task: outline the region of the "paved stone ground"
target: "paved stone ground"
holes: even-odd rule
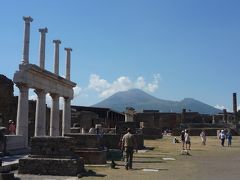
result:
[[[116,169],[112,169],[109,167],[95,167],[89,166],[85,168],[93,171],[92,175],[87,177],[82,177],[81,179],[91,180],[92,179],[107,179],[111,180],[134,179],[140,180],[149,179],[153,180],[157,179],[178,180],[186,180],[184,179],[193,180],[204,180],[208,179],[213,180],[235,180],[240,178],[240,137],[233,137],[233,147],[221,147],[219,140],[215,137],[208,138],[207,142],[207,146],[202,146],[199,137],[192,137],[192,150],[190,151],[190,155],[181,155],[181,144],[173,144],[172,141],[173,137],[165,137],[160,140],[149,140],[145,142],[145,145],[155,147],[153,151],[150,150],[145,152],[141,151],[134,155],[134,170],[125,171],[123,162],[119,161]],[[16,170],[14,176],[22,180],[74,180],[79,179],[76,177],[43,176],[27,175],[19,175]],[[164,161],[163,158],[167,158]]]

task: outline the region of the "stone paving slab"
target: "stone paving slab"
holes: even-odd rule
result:
[[[5,156],[1,158],[2,162],[2,166],[12,165],[13,164],[17,164],[19,161],[19,159],[27,157],[29,155],[23,154],[19,155],[7,156]]]

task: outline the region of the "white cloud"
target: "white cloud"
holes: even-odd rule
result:
[[[74,93],[74,97],[75,97],[79,96],[82,91],[82,88],[81,87],[77,85],[77,86],[73,88]]]
[[[111,83],[110,83],[106,80],[95,74],[91,74],[90,77],[88,88],[96,91],[99,93],[99,97],[104,98],[108,97],[119,91],[125,91],[134,88],[142,89],[142,90],[153,93],[154,92],[159,88],[160,75],[158,74],[153,75],[153,80],[151,83],[147,83],[144,78],[145,77],[140,76],[134,81],[132,81],[129,77],[125,76],[121,76]]]
[[[135,83],[136,88],[142,89],[143,88],[146,86],[146,83],[143,77],[141,76],[137,78],[136,85]]]
[[[105,80],[100,78],[100,76],[95,74],[91,74],[90,76],[89,85],[88,87],[91,89],[93,89],[99,92],[100,91],[101,91],[109,87],[110,86],[108,82]]]
[[[132,84],[131,80],[127,77],[124,76],[120,77],[115,81],[111,84],[109,84],[109,87],[108,87],[102,91],[101,90],[100,97],[105,98],[110,96],[119,91],[125,91],[132,88],[133,87]]]
[[[221,110],[226,109],[223,105],[218,105],[218,104],[214,106],[216,108]]]

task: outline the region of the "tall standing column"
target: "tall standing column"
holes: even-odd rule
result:
[[[71,123],[71,99],[69,98],[64,98],[63,116],[61,117],[63,117],[62,122],[62,136],[64,136],[64,134],[69,133],[70,133]]]
[[[24,22],[25,20],[24,35],[24,40],[23,55],[22,64],[28,64],[29,62],[29,51],[30,35],[30,22],[34,21],[33,20],[30,16],[28,17],[23,17]]]
[[[24,144],[26,148],[28,145],[28,111],[28,90],[29,88],[24,84],[17,84],[18,89],[19,87],[20,93],[18,99],[17,119],[16,134],[18,135],[22,135],[24,138]]]
[[[53,40],[54,45],[55,43],[54,56],[54,73],[58,75],[59,75],[59,46],[61,43],[61,41],[59,40]]]
[[[50,118],[50,136],[59,136],[59,95],[55,94],[50,94],[50,95],[52,98],[52,104]]]
[[[45,46],[46,42],[45,44],[46,38],[46,34],[48,31],[48,29],[46,28],[42,28],[44,29],[39,29],[40,34],[41,32],[40,37],[40,47],[39,52],[40,50],[39,62],[40,68],[45,69]]]
[[[72,49],[70,48],[65,48],[66,52],[67,52],[66,59],[66,79],[70,80],[70,73],[71,59],[71,53]]]
[[[234,120],[235,125],[238,124],[237,110],[237,93],[233,93],[233,106]]]
[[[45,136],[46,134],[46,92],[44,90],[38,89],[34,91],[37,95],[36,113],[35,116],[35,131],[34,135],[37,136]]]

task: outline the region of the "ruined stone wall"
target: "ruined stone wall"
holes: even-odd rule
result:
[[[4,126],[6,127],[8,126],[8,122],[10,119],[16,121],[17,109],[17,97],[14,97],[13,92],[14,92],[13,83],[12,81],[5,76],[0,74],[0,113],[2,121],[1,123],[0,121],[0,126]]]

